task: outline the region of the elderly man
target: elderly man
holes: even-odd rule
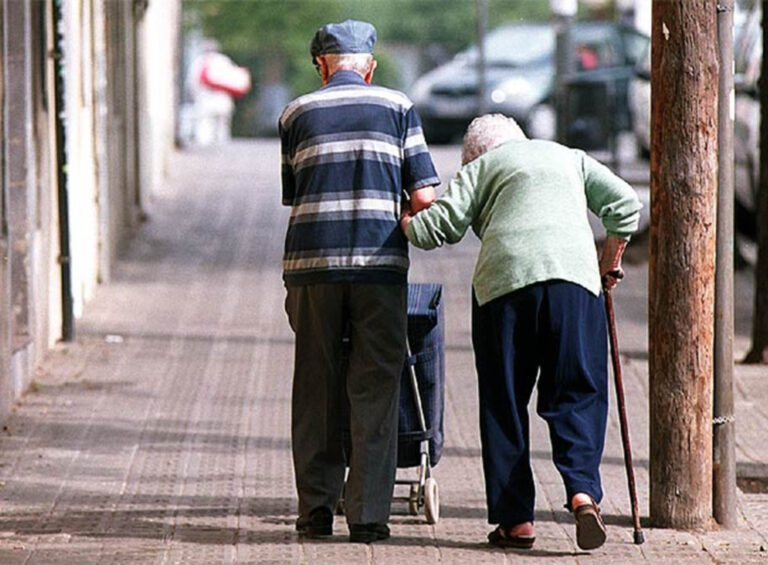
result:
[[[583,549],[594,549],[605,543],[606,531],[597,505],[602,496],[599,468],[604,442],[607,413],[607,336],[600,276],[611,289],[621,277],[620,261],[628,237],[637,229],[640,205],[634,189],[584,153],[551,142],[527,139],[514,121],[498,114],[475,119],[466,133],[462,156],[463,167],[433,206],[412,216],[406,210],[400,222],[409,240],[418,247],[430,249],[459,241],[470,226],[482,242],[473,279],[472,337],[479,383],[482,449],[489,522],[499,526],[487,536],[493,545],[530,549],[534,543],[534,485],[530,464],[528,403],[538,376],[538,412],[549,424],[554,460],[565,484],[566,506],[575,513],[578,544]],[[599,262],[587,216],[587,208],[599,215],[608,233]]]
[[[399,383],[406,353],[406,289],[408,262],[407,241],[398,226],[402,195],[407,193],[415,210],[435,200],[434,185],[440,184],[422,134],[419,117],[408,98],[399,92],[370,85],[376,63],[371,54],[377,36],[372,24],[352,20],[320,27],[311,43],[310,52],[324,86],[315,92],[299,97],[284,109],[279,122],[282,151],[282,202],[291,207],[283,265],[287,290],[286,311],[296,339],[292,407],[292,446],[299,503],[298,534],[319,538],[332,535],[333,513],[344,483],[345,463],[343,432],[348,427],[351,437],[345,506],[351,541],[368,543],[389,537],[388,523],[396,469]],[[342,338],[349,337],[348,367],[342,368]],[[349,422],[343,421],[345,392],[349,402]]]

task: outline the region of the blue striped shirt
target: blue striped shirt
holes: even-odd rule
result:
[[[287,286],[334,282],[370,282],[382,284],[405,284],[409,264],[407,240],[401,232],[398,222],[402,193],[439,183],[423,134],[419,117],[410,100],[400,92],[368,84],[355,72],[342,70],[334,73],[324,88],[298,98],[286,106],[279,120],[282,166],[282,203],[291,207],[283,261],[283,278]]]

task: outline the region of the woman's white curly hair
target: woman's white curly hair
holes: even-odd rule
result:
[[[525,134],[513,118],[496,113],[488,114],[475,118],[469,125],[463,140],[461,160],[463,165],[467,164],[493,148],[507,141],[515,139],[526,139]]]

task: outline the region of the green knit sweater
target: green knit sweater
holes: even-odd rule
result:
[[[604,166],[584,153],[552,142],[537,140],[513,140],[496,147],[462,168],[439,199],[428,209],[415,214],[405,232],[412,244],[425,250],[460,241],[470,225],[482,243],[473,278],[473,286],[480,305],[517,289],[542,281],[558,279],[578,284],[598,296],[601,286],[594,236],[589,225],[587,208],[592,210],[601,220],[608,234],[627,239],[637,229],[641,205],[634,189]]]

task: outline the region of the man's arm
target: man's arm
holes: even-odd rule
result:
[[[289,144],[289,139],[288,132],[283,128],[282,117],[278,123],[278,131],[280,140],[281,154],[281,172],[282,194],[282,204],[288,206],[292,206],[295,195],[295,182]]]
[[[402,126],[404,131],[403,148],[403,161],[401,169],[403,188],[409,195],[411,208],[416,212],[428,207],[436,198],[435,187],[441,183],[434,166],[424,137],[420,119],[415,108],[411,107],[404,115]]]

